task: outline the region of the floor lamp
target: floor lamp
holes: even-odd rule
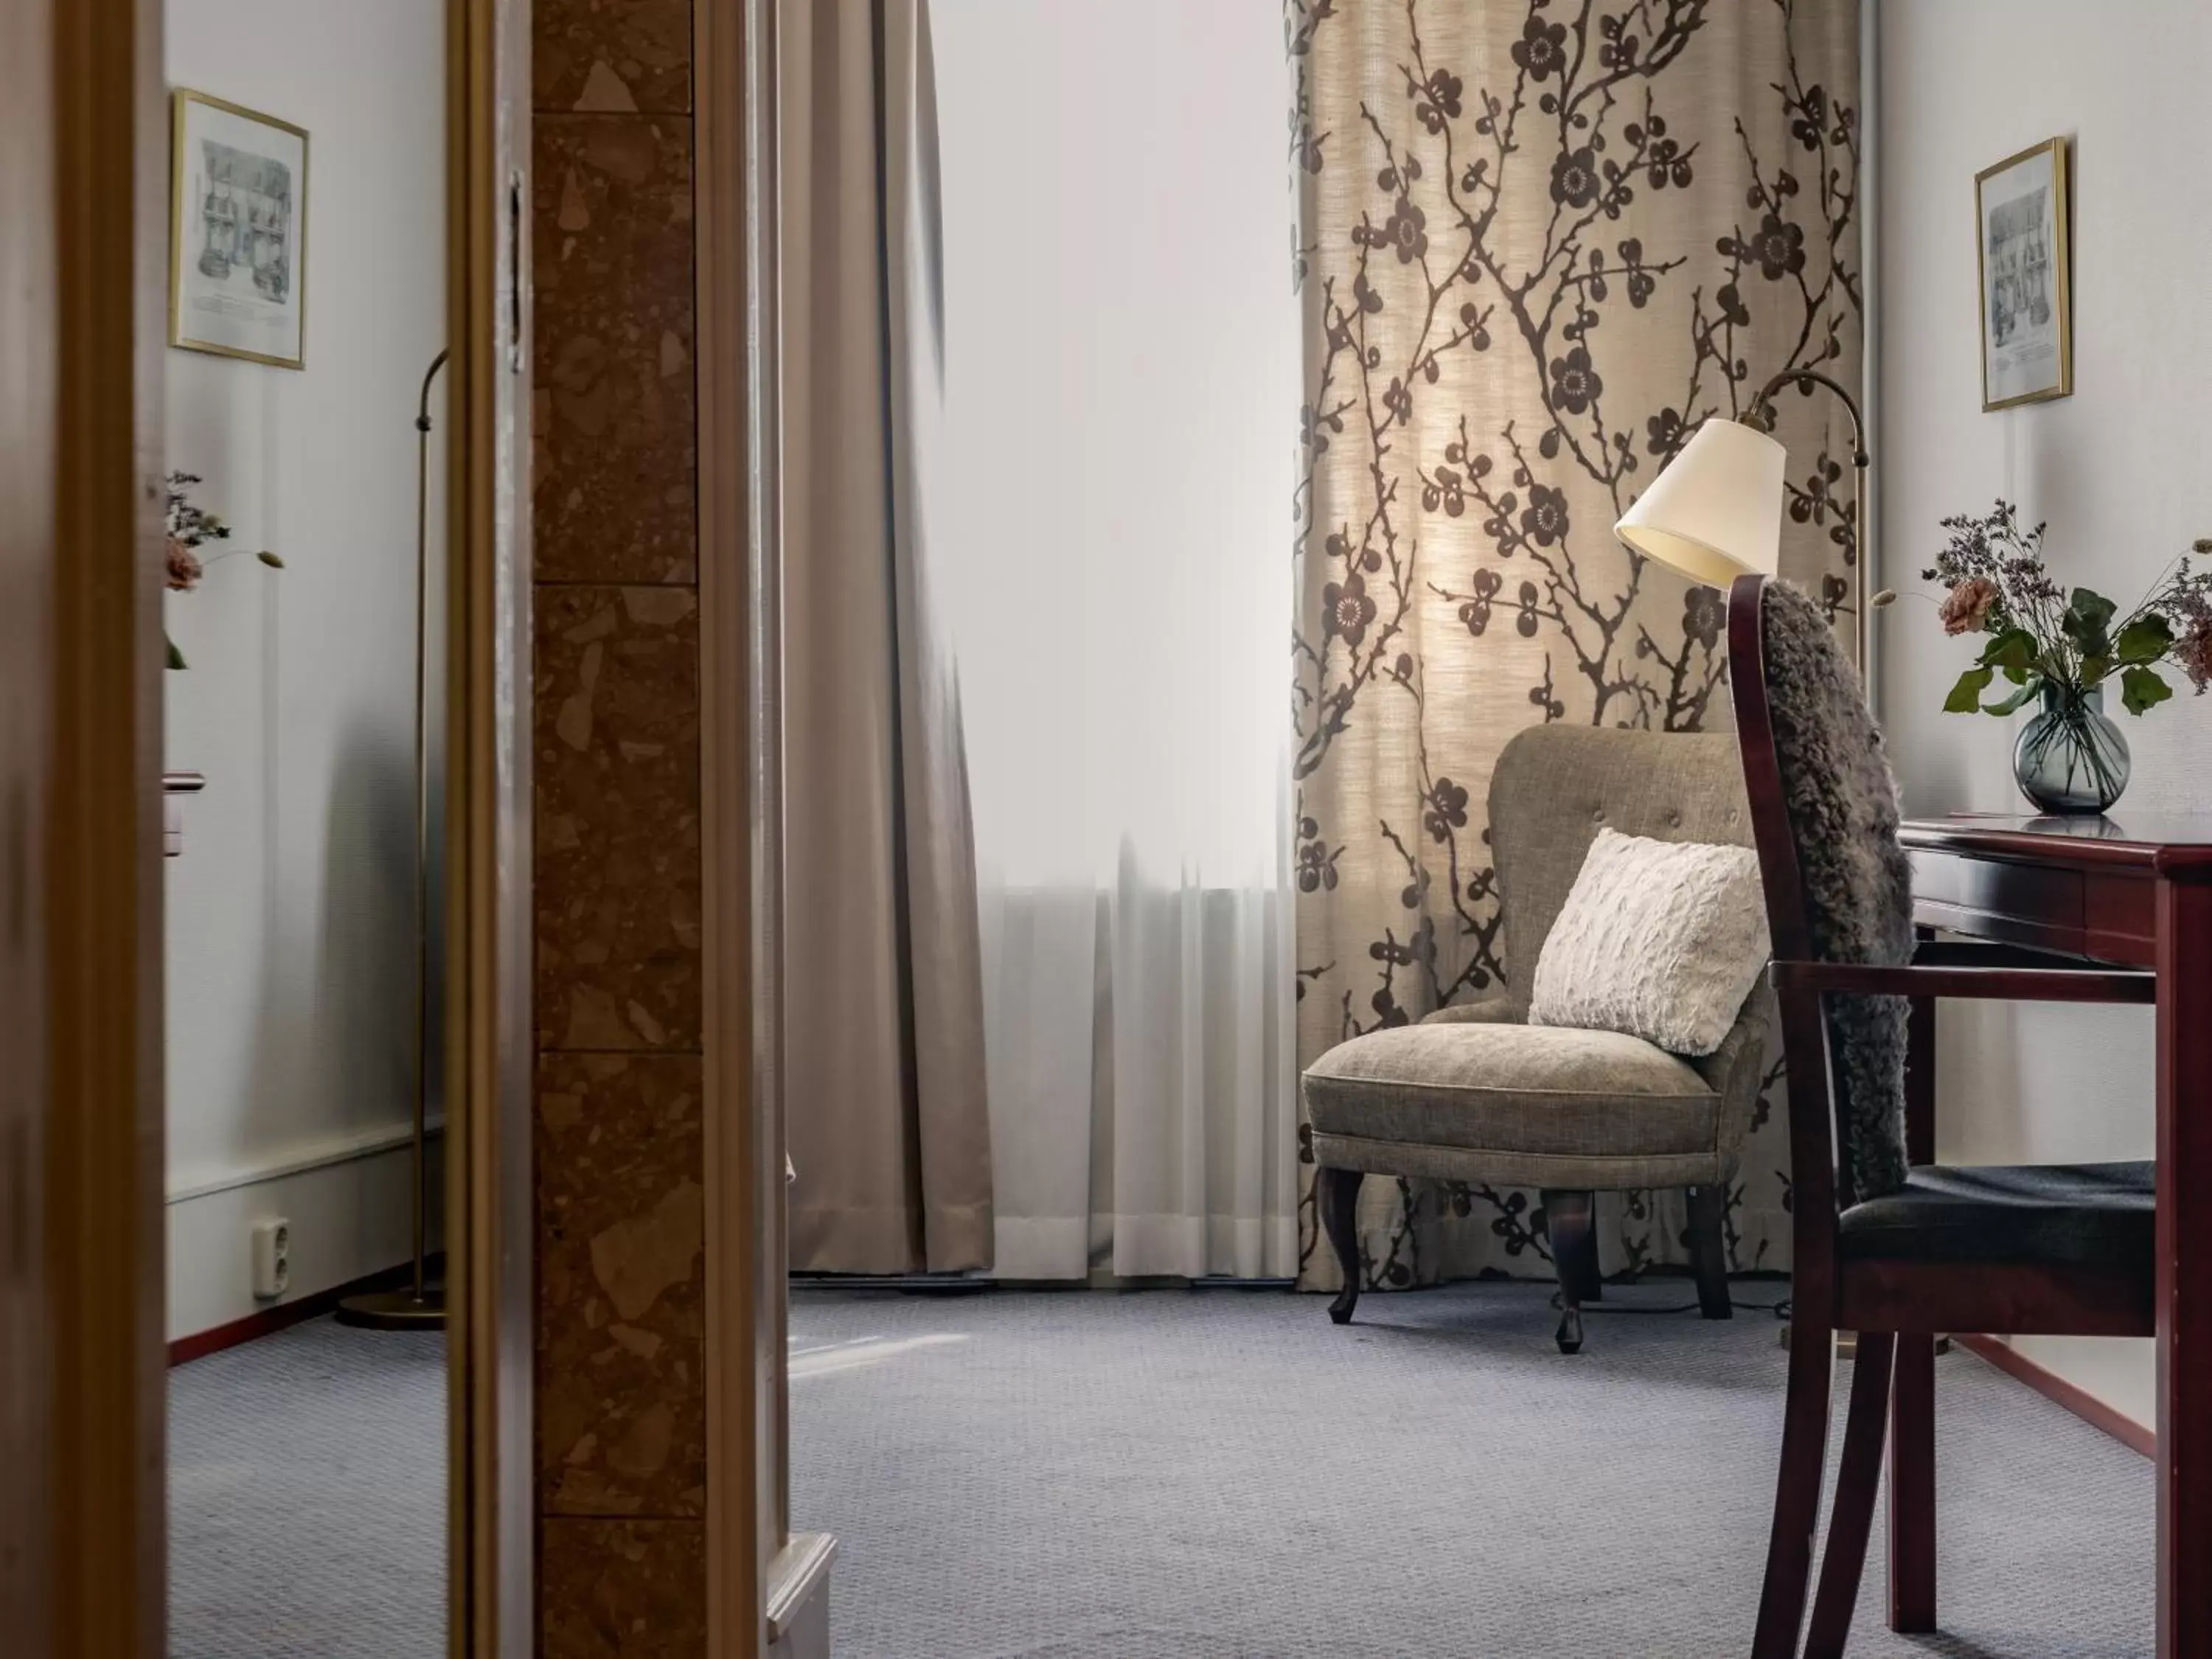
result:
[[[1855,530],[1857,538],[1853,609],[1856,657],[1863,678],[1866,673],[1868,612],[1893,602],[1895,594],[1887,589],[1869,595],[1868,477],[1871,463],[1858,404],[1839,382],[1814,370],[1785,370],[1768,380],[1742,421],[1709,418],[1617,523],[1614,533],[1630,548],[1699,583],[1726,590],[1739,574],[1778,574],[1787,451],[1773,436],[1773,397],[1786,385],[1826,386],[1842,403],[1850,419],[1856,480]],[[1856,1339],[1846,1332],[1838,1337],[1838,1356],[1850,1358]]]
[[[432,425],[428,404],[432,386],[449,355],[442,349],[432,361],[423,378],[416,424],[418,439],[416,543],[415,704],[415,848],[416,999],[413,1046],[415,1066],[411,1155],[412,1279],[404,1288],[349,1297],[340,1303],[336,1316],[339,1323],[373,1329],[421,1329],[442,1328],[446,1318],[446,1288],[428,1281],[427,1218],[429,1195],[426,1151],[429,1062],[428,1045],[430,986],[428,888],[428,786],[426,714],[428,557],[427,543],[428,447]]]
[[[1856,483],[1854,531],[1856,539],[1852,610],[1856,660],[1863,678],[1867,668],[1868,612],[1894,599],[1888,591],[1868,593],[1870,544],[1867,488],[1871,462],[1858,404],[1841,383],[1817,371],[1791,368],[1770,378],[1741,421],[1708,419],[1614,526],[1616,534],[1626,545],[1696,581],[1725,590],[1737,574],[1778,574],[1786,451],[1772,436],[1775,395],[1792,383],[1808,393],[1815,384],[1826,388],[1841,402],[1850,420]]]

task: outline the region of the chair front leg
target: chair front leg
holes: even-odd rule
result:
[[[1834,1334],[1825,1317],[1808,1316],[1811,1310],[1800,1306],[1792,1318],[1785,1415],[1774,1516],[1752,1659],[1794,1659],[1807,1600],[1827,1433]]]
[[[1727,1190],[1724,1182],[1689,1188],[1689,1243],[1695,1273],[1701,1314],[1706,1320],[1723,1320],[1732,1318],[1732,1304],[1729,1286],[1725,1224]]]
[[[1888,1554],[1889,1626],[1904,1633],[1929,1633],[1936,1630],[1937,1572],[1934,1364],[1936,1338],[1906,1334],[1898,1338],[1889,1449]]]
[[[1595,1195],[1593,1192],[1546,1189],[1540,1194],[1562,1303],[1562,1316],[1555,1339],[1562,1354],[1578,1353],[1583,1342],[1582,1303],[1601,1299],[1602,1282],[1598,1263]]]
[[[1343,1286],[1329,1305],[1330,1318],[1340,1325],[1349,1322],[1359,1298],[1364,1267],[1358,1231],[1357,1201],[1365,1175],[1361,1171],[1322,1167],[1316,1173],[1316,1200],[1319,1222],[1339,1261]]]
[[[1843,1659],[1863,1573],[1887,1426],[1894,1335],[1886,1332],[1861,1332],[1858,1335],[1843,1447],[1828,1534],[1805,1650],[1805,1659]]]

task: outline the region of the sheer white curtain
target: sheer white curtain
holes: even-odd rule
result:
[[[998,1275],[1080,1278],[1096,1263],[1121,1274],[1279,1276],[1296,1271],[1295,1117],[1285,740],[1294,436],[1282,423],[1299,386],[1280,17],[1275,0],[939,0],[933,9],[939,91],[946,306],[946,438],[930,509],[956,634],[980,866]]]

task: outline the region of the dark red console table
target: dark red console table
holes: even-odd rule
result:
[[[1907,822],[1900,836],[1912,862],[1918,922],[1978,937],[2156,971],[2158,1656],[2162,1659],[2212,1656],[2212,817],[2121,815],[2115,820],[1965,816]],[[1934,1493],[1907,1484],[1892,1495],[1891,1616],[1897,1629],[1934,1627]],[[1932,1159],[1932,1022],[1917,1009],[1909,1134],[1915,1160]],[[1904,1344],[1899,1344],[1896,1428],[1899,1437],[1931,1432],[1932,1355],[1913,1354],[1910,1385]]]

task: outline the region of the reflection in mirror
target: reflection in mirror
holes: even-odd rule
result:
[[[170,1652],[237,1659],[282,1653],[409,1659],[447,1650],[447,1425],[441,1240],[446,410],[446,5],[436,0],[168,0],[164,58],[173,109],[171,325],[165,388],[170,532],[165,688]]]

